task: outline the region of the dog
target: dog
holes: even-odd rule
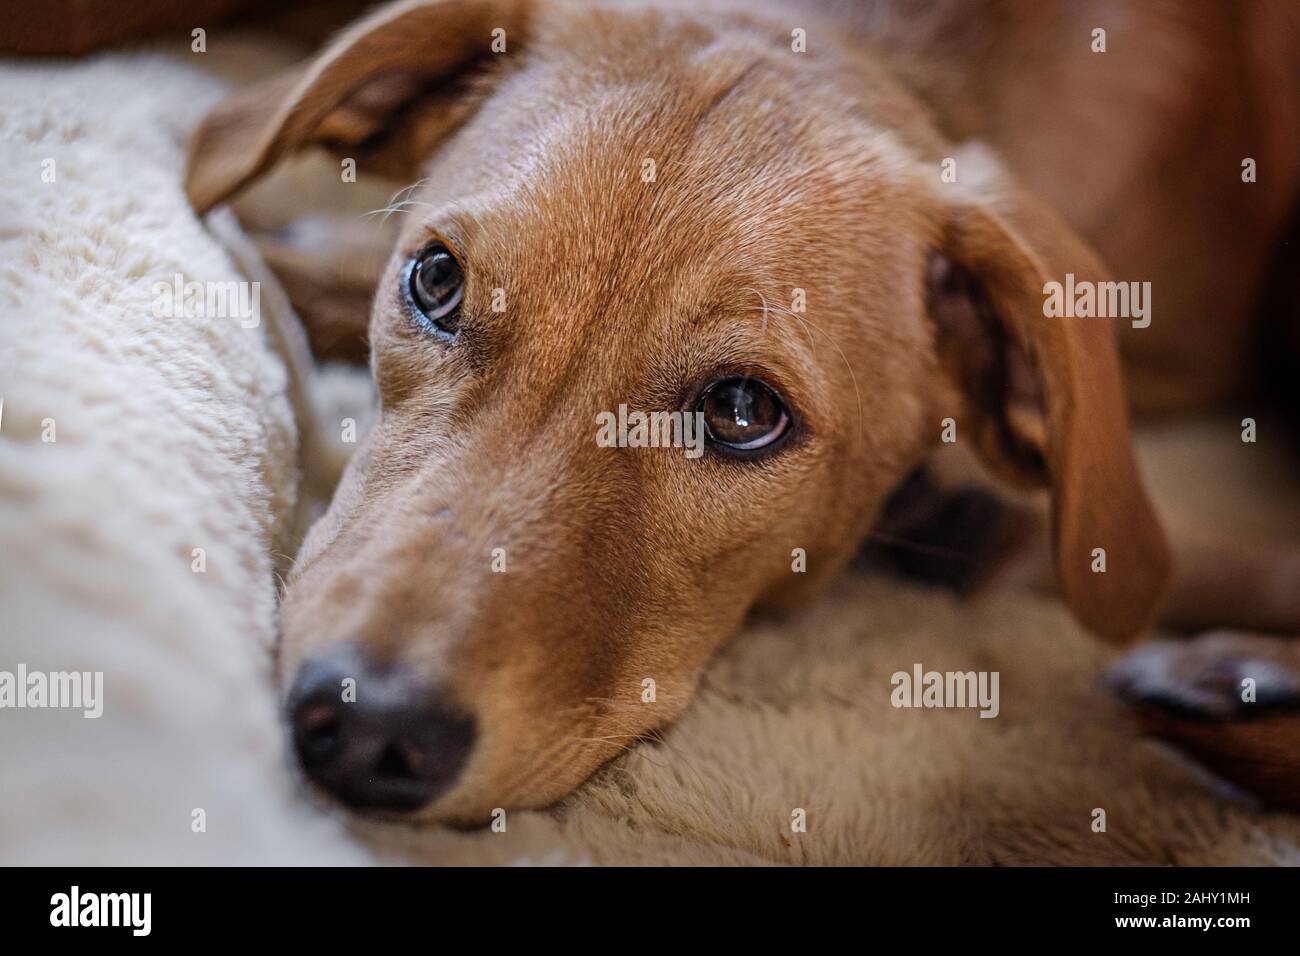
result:
[[[768,3],[526,0],[402,0],[356,22],[304,67],[237,93],[207,116],[193,140],[186,190],[199,213],[227,199],[294,151],[320,144],[368,171],[412,183],[383,271],[351,282],[374,292],[366,337],[382,410],[296,560],[282,606],[280,665],[294,740],[307,776],[350,807],[386,816],[474,824],[500,808],[547,806],[687,706],[706,663],[751,611],[797,605],[855,554],[895,489],[923,463],[969,456],[1002,484],[1050,500],[1043,535],[1065,604],[1100,637],[1126,643],[1159,619],[1283,635],[1300,630],[1300,554],[1174,538],[1172,549],[1131,454],[1127,401],[1140,413],[1209,407],[1231,396],[1249,376],[1253,305],[1300,189],[1300,87],[1292,82],[1300,19],[1289,3],[1069,3],[998,0]],[[597,421],[620,408],[698,415],[708,434],[706,453],[596,441]],[[1047,289],[1069,282],[1071,290],[1148,282],[1147,316],[1049,313]],[[311,273],[312,246],[279,257]]]

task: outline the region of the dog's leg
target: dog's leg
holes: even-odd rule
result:
[[[1134,708],[1142,731],[1172,743],[1213,772],[1270,805],[1300,810],[1300,549],[1285,544],[1253,542],[1191,529],[1185,522],[1168,523],[1174,566],[1172,583],[1157,622],[1162,628],[1202,633],[1180,639],[1146,641],[1120,660],[1107,677],[1109,687]],[[1040,543],[1008,561],[998,576],[1001,583],[1013,581],[1041,589],[1052,585],[1047,549]],[[1046,540],[1046,515],[1038,515],[1038,529],[1029,540]],[[1027,521],[1034,520],[1032,511],[1006,511]]]
[[[1190,632],[1227,628],[1266,633],[1300,633],[1300,548],[1288,543],[1249,540],[1170,524],[1170,537],[1174,547],[1175,568],[1171,586],[1160,615],[1160,623],[1170,628]]]
[[[1143,731],[1173,743],[1215,773],[1270,805],[1300,811],[1300,640],[1218,630],[1187,641],[1152,641],[1124,656],[1106,677],[1107,686],[1134,707]]]
[[[297,220],[279,231],[255,233],[251,236],[266,262],[281,281],[305,327],[316,357],[364,363],[368,355],[367,333],[372,299],[394,240],[392,229],[382,224],[351,216],[314,215]]]
[[[1271,805],[1300,810],[1300,622],[1300,549],[1285,544],[1252,542],[1174,527],[1171,537],[1175,550],[1175,574],[1160,619],[1166,626],[1188,630],[1227,627],[1253,630],[1212,630],[1184,640],[1148,642],[1133,651],[1114,668],[1108,679],[1123,699],[1134,705],[1144,731],[1173,743],[1209,769]]]
[[[1300,549],[1282,544],[1250,542],[1190,530],[1184,523],[1173,523],[1169,531],[1174,560],[1173,582],[1157,623],[1163,627],[1203,633],[1184,638],[1146,641],[1120,660],[1107,676],[1107,685],[1135,709],[1141,729],[1176,746],[1216,774],[1271,805],[1300,811]],[[996,572],[996,582],[1045,589],[1053,587],[1045,512],[1005,505],[1000,512],[1000,522],[1020,521],[1033,528],[1018,535],[1031,544],[1007,559]],[[1214,627],[1242,628],[1247,630],[1205,630]]]
[[[1163,515],[1173,557],[1171,581],[1155,623],[1160,628],[1191,634],[1222,628],[1270,634],[1300,634],[1300,546],[1287,542],[1253,540],[1199,529],[1190,521],[1168,513]],[[997,510],[1000,541],[1015,542],[1016,548],[996,551],[995,567],[980,579],[993,586],[1025,588],[1049,593],[1058,590],[1049,546],[1050,522],[1046,508],[1024,500],[1001,495]]]

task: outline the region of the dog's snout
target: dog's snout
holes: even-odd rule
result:
[[[306,776],[354,809],[413,811],[426,805],[451,787],[467,760],[475,738],[475,719],[452,708],[441,696],[399,669],[377,669],[363,663],[361,654],[347,654],[327,660],[309,660],[300,667],[287,701],[295,748]]]

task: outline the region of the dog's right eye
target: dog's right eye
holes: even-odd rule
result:
[[[699,400],[697,411],[701,413],[708,436],[714,444],[735,453],[751,455],[774,447],[789,431],[790,417],[782,400],[775,390],[760,380],[743,376],[733,376],[716,382],[707,389]]]
[[[459,329],[459,309],[464,293],[464,274],[459,262],[443,244],[437,242],[413,259],[406,270],[406,282],[411,302],[419,317],[440,337],[454,336]]]

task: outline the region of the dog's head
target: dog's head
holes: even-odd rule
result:
[[[402,232],[374,300],[370,340],[382,411],[299,558],[284,601],[282,663],[299,749],[310,774],[349,803],[437,819],[484,820],[495,808],[544,805],[565,794],[620,749],[684,708],[708,659],[754,605],[788,603],[839,567],[864,537],[887,494],[939,438],[945,418],[1004,477],[1052,491],[1059,570],[1070,607],[1095,630],[1122,638],[1145,624],[1166,569],[1165,549],[1132,462],[1112,332],[1105,320],[1043,318],[1045,281],[1100,276],[1100,265],[1067,228],[1004,180],[973,183],[981,158],[957,156],[957,183],[942,175],[950,150],[915,101],[878,68],[820,33],[799,53],[798,23],[628,7],[433,0],[390,6],[348,31],[305,70],[237,95],[209,116],[195,140],[188,189],[197,208],[208,208],[297,147],[324,142],[367,167],[419,180],[401,208]],[[1092,574],[1094,548],[1107,549],[1108,571]]]

